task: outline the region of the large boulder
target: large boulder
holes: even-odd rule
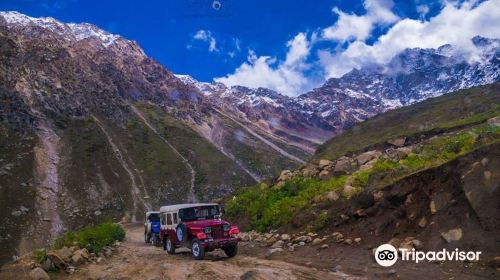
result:
[[[373,150],[374,151],[369,151],[361,154],[356,157],[356,160],[359,166],[361,166],[369,161],[370,161],[376,158],[378,158],[383,154],[379,151]]]
[[[320,160],[318,165],[320,169],[323,169],[333,166],[334,163],[332,161],[324,159],[322,159]]]
[[[29,275],[30,279],[35,280],[50,280],[50,276],[48,275],[46,271],[39,267],[37,267],[30,271]]]
[[[386,141],[390,144],[395,146],[400,147],[404,146],[406,141],[406,137],[400,137]]]
[[[493,151],[490,155],[478,159],[478,161],[465,168],[462,177],[462,188],[470,205],[478,217],[482,226],[488,229],[493,229],[499,227],[500,208],[498,207],[500,199],[500,171],[500,152],[498,149]]]
[[[336,161],[334,169],[334,173],[340,175],[346,174],[351,172],[353,168],[352,165],[353,164],[352,159],[344,156],[340,158]]]

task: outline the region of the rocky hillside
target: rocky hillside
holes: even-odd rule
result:
[[[411,104],[446,93],[476,86],[494,83],[500,80],[500,40],[476,37],[472,39],[476,54],[473,61],[460,50],[450,45],[444,45],[437,49],[408,49],[394,56],[388,64],[373,64],[360,69],[355,69],[341,77],[329,79],[320,87],[296,97],[291,97],[263,88],[251,89],[239,86],[229,88],[219,83],[203,83],[185,75],[178,75],[185,84],[196,87],[218,105],[234,115],[247,119],[258,127],[283,137],[292,143],[299,144],[304,143],[312,146],[340,133],[355,124],[379,113]]]
[[[215,109],[199,90],[185,84],[157,62],[146,56],[137,43],[106,32],[90,24],[66,24],[51,18],[33,18],[14,12],[0,12],[0,166],[0,259],[3,261],[34,247],[40,247],[65,230],[108,219],[121,219],[140,220],[145,210],[169,203],[211,199],[228,193],[236,186],[250,185],[264,177],[273,176],[281,169],[297,167],[309,153],[288,145],[284,141],[263,137],[234,117]]]
[[[373,248],[388,242],[400,247],[433,250],[441,248],[480,249],[483,253],[483,265],[497,256],[500,225],[494,218],[500,214],[497,206],[500,198],[499,172],[500,136],[500,85],[494,84],[446,95],[379,115],[353,127],[343,134],[328,141],[317,153],[311,162],[299,169],[282,171],[280,176],[239,192],[228,199],[226,207],[228,216],[239,221],[243,228],[261,231],[275,229],[290,236],[289,240],[275,246],[291,251],[313,240],[316,246],[353,246],[361,244],[365,248]],[[249,237],[270,246],[280,239],[273,233],[265,235],[254,234]],[[426,121],[418,123],[417,119]]]

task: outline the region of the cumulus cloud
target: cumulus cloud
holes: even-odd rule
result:
[[[253,50],[250,50],[247,57],[247,61],[237,68],[234,73],[224,77],[216,78],[215,81],[224,83],[229,86],[237,85],[241,85],[253,88],[262,87],[266,87],[288,95],[297,95],[307,88],[309,81],[305,76],[303,72],[309,67],[305,60],[310,54],[310,42],[305,33],[298,33],[294,38],[288,41],[286,45],[288,49],[285,61],[278,61],[278,58],[267,56],[257,56]]]
[[[396,55],[407,48],[437,48],[445,44],[451,44],[471,61],[479,61],[478,51],[470,39],[477,35],[489,38],[500,38],[500,29],[497,25],[500,21],[500,0],[494,0],[479,2],[474,0],[457,2],[444,2],[441,11],[430,19],[424,17],[430,11],[427,6],[414,7],[420,15],[419,19],[400,18],[392,12],[393,2],[389,0],[365,0],[364,5],[366,11],[364,15],[348,14],[336,8],[332,9],[339,17],[334,24],[321,30],[319,34],[314,33],[309,37],[304,33],[299,33],[286,44],[287,52],[285,59],[280,61],[276,57],[258,56],[250,50],[247,60],[231,74],[214,80],[231,85],[242,85],[250,87],[267,87],[289,95],[295,95],[305,92],[318,84],[310,82],[314,79],[324,81],[329,78],[341,76],[353,69],[369,65],[386,63]],[[333,49],[321,49],[311,51],[317,42],[329,41],[338,45]],[[368,40],[377,26],[384,26],[387,31],[375,40]],[[310,67],[321,67],[322,77],[317,77],[317,70],[311,77]]]
[[[193,39],[202,41],[208,43],[208,51],[211,52],[218,51],[217,46],[217,42],[215,38],[212,34],[211,31],[201,30],[199,30],[194,34]]]
[[[367,14],[363,15],[348,14],[335,7],[333,8],[333,12],[337,14],[338,18],[337,22],[333,25],[324,29],[323,30],[323,38],[341,41],[345,41],[353,39],[358,40],[366,40],[370,35],[375,26],[380,25],[384,25],[392,23],[400,19],[391,10],[394,5],[392,1],[388,0],[365,0],[364,5]]]
[[[500,0],[492,0],[478,4],[474,1],[466,2],[460,4],[447,2],[439,14],[426,21],[407,18],[400,20],[396,23],[372,45],[368,45],[364,40],[357,40],[353,42],[344,50],[333,52],[326,50],[319,50],[319,62],[324,67],[327,77],[339,77],[354,68],[359,68],[369,63],[386,63],[395,55],[407,48],[436,48],[445,44],[451,44],[468,56],[471,61],[478,60],[477,50],[470,39],[477,35],[492,38],[500,38],[500,30],[497,25],[500,20]]]

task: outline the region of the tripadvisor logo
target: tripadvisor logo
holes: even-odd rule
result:
[[[394,265],[398,259],[398,252],[402,261],[411,261],[418,263],[423,260],[430,261],[479,261],[479,257],[482,252],[480,251],[461,251],[457,249],[450,251],[443,249],[439,251],[429,251],[425,252],[421,251],[417,251],[414,249],[409,250],[405,248],[399,248],[399,251],[393,246],[389,244],[383,244],[376,249],[374,256],[377,263],[382,266],[387,267]]]

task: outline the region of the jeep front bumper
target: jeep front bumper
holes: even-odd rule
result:
[[[236,238],[231,238],[216,239],[210,240],[212,239],[205,239],[202,244],[203,247],[208,250],[212,250],[214,249],[227,247],[235,245],[238,243],[238,239]]]

